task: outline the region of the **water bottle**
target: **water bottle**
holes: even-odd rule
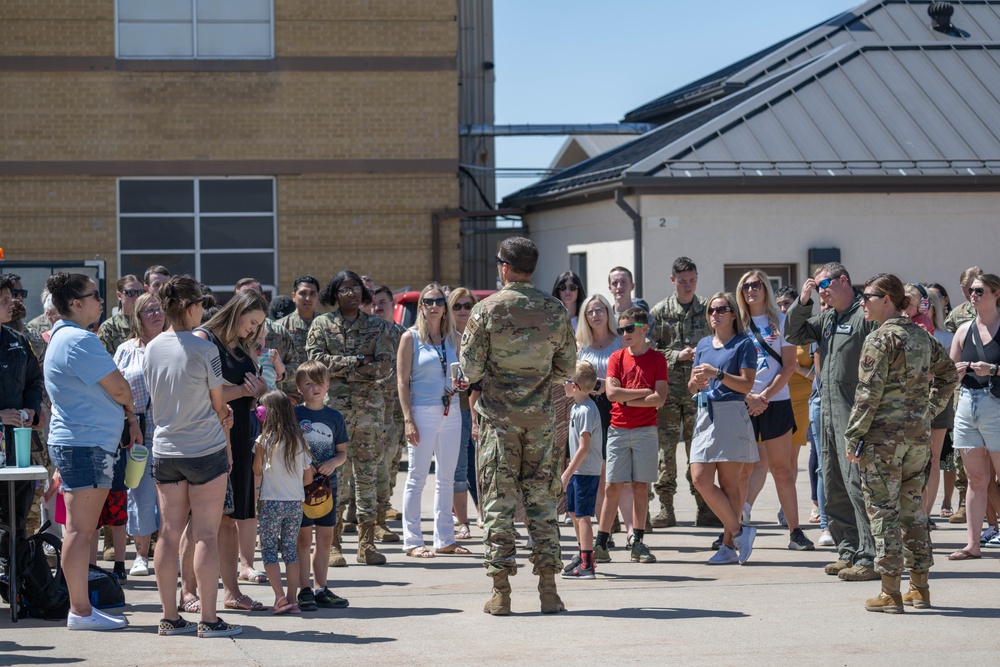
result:
[[[6,467],[6,454],[5,431],[3,425],[0,425],[0,468]]]

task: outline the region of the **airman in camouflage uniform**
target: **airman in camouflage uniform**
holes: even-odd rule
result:
[[[309,329],[315,318],[308,320],[304,319],[297,310],[278,320],[276,324],[289,334],[291,348],[294,352],[287,359],[285,355],[281,357],[286,367],[284,379],[278,383],[278,387],[287,393],[293,393],[297,395],[298,391],[295,382],[295,377],[298,366],[307,359],[306,350],[306,342]]]
[[[945,320],[945,328],[952,333],[955,333],[962,324],[975,318],[977,314],[973,305],[968,300],[951,311]]]
[[[526,238],[508,238],[502,243],[497,262],[503,289],[475,305],[463,336],[460,356],[463,373],[481,394],[475,407],[481,416],[478,468],[480,501],[484,516],[485,568],[494,581],[493,596],[483,609],[487,614],[502,615],[510,614],[510,588],[508,576],[516,574],[513,518],[518,496],[523,497],[529,533],[533,541],[534,573],[540,576],[539,587],[542,613],[554,613],[566,610],[557,594],[554,576],[561,567],[556,505],[561,489],[562,450],[555,444],[551,384],[569,379],[575,371],[576,343],[564,306],[556,299],[529,282],[537,261],[537,248]]]
[[[666,357],[670,380],[667,400],[658,413],[658,433],[659,449],[657,482],[652,486],[661,506],[659,514],[651,518],[652,527],[668,527],[676,525],[673,500],[677,490],[677,461],[676,450],[678,442],[683,440],[689,457],[696,409],[687,388],[692,366],[694,348],[700,339],[711,334],[706,315],[707,302],[705,298],[695,295],[686,309],[674,294],[655,305],[651,312],[652,322],[650,337],[653,347]],[[721,525],[693,485],[689,465],[686,476],[697,505],[696,525]],[[688,355],[682,354],[688,347],[692,350]],[[687,358],[679,359],[679,355]]]
[[[277,387],[287,391],[297,391],[294,380],[297,367],[303,361],[290,332],[275,320],[266,317],[264,326],[265,332],[265,341],[264,346],[271,349],[275,349],[286,366],[286,370],[282,380]]]
[[[325,403],[342,414],[348,428],[347,461],[338,471],[338,506],[342,512],[348,503],[350,490],[349,481],[353,475],[358,520],[361,525],[369,525],[368,536],[373,533],[378,507],[377,476],[383,453],[383,425],[385,405],[383,390],[377,381],[390,374],[393,355],[392,343],[385,323],[378,318],[360,311],[353,322],[348,322],[338,310],[316,317],[309,329],[305,347],[308,358],[318,360],[329,368],[331,376],[330,388]],[[386,561],[372,543],[363,543],[359,529],[358,561],[368,564],[380,564]]]
[[[25,335],[28,337],[32,350],[41,364],[48,343],[43,335],[46,331],[50,331],[52,326],[44,312],[27,323],[25,327]]]
[[[400,324],[394,322],[387,325],[387,332],[390,337],[393,353],[391,371],[387,376],[377,381],[382,388],[385,403],[384,418],[384,437],[385,449],[378,475],[379,497],[378,504],[379,518],[384,521],[384,515],[391,509],[391,499],[402,451],[401,442],[401,434],[405,432],[402,423],[402,411],[398,398],[396,371],[396,355],[402,335],[407,329]],[[381,537],[382,541],[398,541],[399,537],[391,533],[396,539]],[[399,422],[395,421],[397,412],[399,416]],[[389,530],[382,525],[383,530]]]
[[[946,407],[959,380],[955,366],[940,343],[904,316],[893,316],[866,337],[862,350],[855,400],[844,436],[849,459],[853,460],[859,442],[864,441],[859,464],[866,508],[875,542],[875,569],[882,575],[884,599],[869,600],[869,611],[902,612],[902,600],[899,594],[899,577],[904,565],[911,571],[911,591],[922,588],[928,605],[927,573],[933,562],[927,516],[921,503],[931,451],[929,422]],[[865,290],[877,293],[875,284]]]
[[[128,339],[130,330],[129,316],[125,314],[121,309],[116,314],[102,323],[98,330],[98,336],[106,349],[113,356],[120,345]]]

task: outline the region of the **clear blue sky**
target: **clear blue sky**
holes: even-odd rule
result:
[[[628,111],[796,33],[863,3],[857,0],[494,0],[495,102],[496,124],[589,123],[618,122]],[[547,167],[566,137],[511,137],[496,139],[497,167]],[[498,200],[536,179],[497,178]]]

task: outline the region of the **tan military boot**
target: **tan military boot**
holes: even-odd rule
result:
[[[102,560],[112,562],[115,560],[115,552],[114,548],[112,530],[110,526],[103,526],[103,543]]]
[[[392,543],[400,541],[400,537],[394,533],[385,525],[386,519],[386,513],[384,510],[377,513],[377,518],[374,529],[374,536],[375,540],[384,543]]]
[[[839,560],[835,562],[827,565],[824,568],[825,573],[829,575],[837,576],[841,571],[851,567],[851,561]]]
[[[902,595],[902,601],[904,605],[920,609],[931,608],[931,602],[928,581],[928,572],[918,572],[910,570],[910,575],[908,592]]]
[[[965,501],[965,493],[960,490],[959,506],[948,520],[951,524],[959,524],[966,523],[967,519]]]
[[[877,597],[867,600],[865,606],[866,610],[876,612],[881,612],[889,614],[900,614],[904,612],[903,601],[900,592],[900,575],[881,575],[882,586],[881,591]]]
[[[369,522],[358,525],[358,538],[357,559],[358,563],[369,565],[380,565],[386,563],[386,558],[376,548],[374,542],[374,522]]]
[[[844,581],[872,581],[880,579],[879,573],[872,566],[864,565],[856,565],[843,569],[837,574],[838,578]],[[881,575],[883,579],[886,575]]]
[[[673,497],[669,495],[665,495],[660,497],[661,508],[659,513],[650,519],[651,526],[655,528],[664,528],[675,527],[677,524],[673,504]]]
[[[555,572],[551,570],[544,570],[539,573],[538,591],[541,603],[541,612],[548,614],[563,612],[567,610],[562,602],[557,592],[555,578]]]
[[[385,520],[398,520],[402,518],[402,513],[394,508],[390,507],[385,514]]]
[[[492,598],[484,604],[483,612],[495,616],[503,616],[510,615],[511,611],[511,598],[510,600],[511,587],[509,583],[507,572],[492,574],[493,581]]]
[[[347,567],[347,562],[342,552],[341,543],[342,525],[339,521],[334,529],[333,540],[330,550],[328,566],[333,567]]]

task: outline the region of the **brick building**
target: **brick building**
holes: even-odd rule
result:
[[[458,126],[460,122],[491,122],[492,116],[462,120],[459,41],[464,0],[178,0],[170,3],[151,0],[5,0],[0,5],[0,241],[9,259],[106,259],[109,279],[162,262],[175,272],[189,272],[223,293],[241,276],[250,275],[286,294],[295,275],[309,272],[324,280],[341,268],[353,268],[391,286],[422,285],[434,278],[456,284],[460,279],[458,220],[433,214],[460,206]],[[474,30],[488,30],[492,11],[477,14]]]

